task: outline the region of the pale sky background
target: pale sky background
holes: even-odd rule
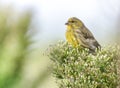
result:
[[[83,22],[94,35],[97,40],[102,44],[109,42],[111,40],[106,41],[106,38],[107,40],[109,36],[114,36],[115,34],[116,26],[118,19],[119,14],[120,16],[120,1],[118,0],[1,0],[0,2],[2,6],[9,5],[13,6],[14,8],[14,9],[22,11],[26,9],[30,9],[34,11],[35,13],[34,12],[35,23],[37,27],[37,32],[34,38],[35,38],[36,42],[37,40],[41,46],[44,46],[46,42],[50,42],[46,44],[52,43],[53,40],[65,40],[65,29],[66,29],[65,25],[64,25],[68,18],[71,17],[77,17],[83,21]]]

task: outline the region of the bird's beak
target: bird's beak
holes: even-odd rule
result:
[[[64,24],[66,25],[70,24],[68,23],[68,22]]]

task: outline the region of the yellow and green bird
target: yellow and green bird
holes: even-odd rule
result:
[[[100,48],[100,45],[96,40],[93,35],[88,28],[84,25],[82,21],[75,17],[72,17],[68,19],[67,23],[64,24],[67,25],[66,36],[67,42],[76,47],[80,45],[81,46],[85,48],[87,48],[92,51],[95,51],[96,48]]]

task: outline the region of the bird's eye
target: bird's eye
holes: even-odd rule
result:
[[[74,23],[76,21],[71,21],[71,23]]]

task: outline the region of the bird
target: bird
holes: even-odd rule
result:
[[[66,39],[68,43],[75,47],[82,46],[80,47],[88,48],[91,52],[95,52],[95,50],[101,48],[101,46],[97,41],[91,32],[84,24],[81,20],[76,17],[72,17],[68,19],[67,23],[64,24],[67,26],[66,33],[65,32]]]

